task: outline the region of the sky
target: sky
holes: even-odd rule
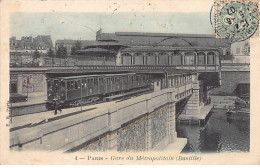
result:
[[[148,32],[171,33],[203,34],[213,34],[214,31],[210,23],[210,16],[209,12],[201,13],[147,13],[115,13],[111,14],[103,13],[67,13],[48,12],[44,13],[12,13],[10,20],[10,37],[14,36],[19,39],[24,36],[51,35],[52,39],[54,42],[58,39],[91,40],[95,40],[96,31],[98,31],[101,26],[103,33],[126,32]]]

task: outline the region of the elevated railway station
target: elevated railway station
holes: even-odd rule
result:
[[[71,151],[82,150],[93,150],[142,151],[163,149],[168,145],[181,140],[184,146],[186,141],[177,137],[175,126],[176,122],[184,122],[201,124],[205,121],[212,107],[208,102],[208,91],[212,88],[220,86],[221,82],[220,72],[221,68],[220,57],[226,54],[229,43],[224,39],[216,39],[211,36],[197,36],[191,35],[123,33],[107,34],[99,32],[97,36],[97,42],[81,50],[73,57],[82,59],[77,65],[69,66],[10,67],[10,73],[11,79],[10,92],[27,96],[28,102],[14,102],[11,106],[11,116],[13,121],[10,132],[10,148],[16,150],[27,150],[34,149]],[[55,115],[57,109],[61,109],[62,113]],[[59,144],[55,139],[59,136]]]

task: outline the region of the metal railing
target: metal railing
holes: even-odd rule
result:
[[[219,65],[124,65],[120,66],[114,65],[90,65],[82,66],[84,65],[80,66],[37,66],[31,67],[33,66],[27,67],[23,66],[11,67],[11,71],[13,67],[13,69],[26,68],[35,68],[39,69],[56,70],[100,70],[157,70],[176,69],[181,69],[199,71],[218,71],[220,70]]]

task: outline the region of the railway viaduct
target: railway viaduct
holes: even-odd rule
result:
[[[109,102],[93,105],[67,109],[55,117],[51,111],[13,117],[13,124],[10,130],[10,150],[39,150],[71,152],[81,150],[92,150],[103,151],[107,150],[126,151],[166,150],[168,149],[181,151],[187,140],[177,137],[176,128],[175,129],[176,122],[186,121],[199,123],[205,120],[212,106],[204,104],[209,89],[220,84],[219,66],[215,65],[211,67],[209,65],[202,70],[193,66],[181,68],[196,73],[194,82],[167,88],[131,98],[126,100]],[[71,74],[117,72],[157,73],[163,75],[168,85],[167,76],[170,74],[177,71],[181,72],[180,68],[169,66],[88,66],[84,67],[39,67],[37,71],[45,76],[62,74],[60,73]],[[30,68],[12,68],[11,72],[22,72],[30,73]]]
[[[77,64],[71,67],[65,66],[63,67],[11,68],[11,86],[18,83],[16,92],[28,92],[28,85],[19,85],[19,81],[25,81],[28,76],[43,83],[40,87],[35,84],[35,89],[42,93],[46,93],[46,78],[52,76],[67,75],[127,72],[142,73],[158,73],[162,78],[166,87],[153,92],[131,98],[126,100],[109,102],[78,108],[64,109],[62,113],[55,117],[51,112],[45,112],[13,117],[13,123],[10,130],[10,149],[15,150],[29,150],[38,149],[52,151],[58,150],[65,151],[92,150],[141,151],[171,149],[181,151],[185,144],[185,140],[178,138],[176,133],[175,122],[201,123],[205,120],[212,106],[206,104],[208,97],[208,92],[211,88],[219,86],[221,82],[221,58],[230,54],[230,47],[231,43],[226,39],[218,39],[213,35],[172,34],[162,33],[144,33],[126,32],[104,33],[100,29],[96,35],[96,42],[79,51],[78,55],[74,56],[78,58]],[[183,70],[187,70],[195,74],[193,82],[170,87],[170,82],[167,77],[177,72],[181,74]],[[22,112],[22,114],[33,113],[33,110],[42,107],[35,106]],[[69,47],[64,40],[64,44],[59,44]]]

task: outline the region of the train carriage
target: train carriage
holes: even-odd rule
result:
[[[48,79],[48,90],[47,88],[48,96],[48,101],[47,106],[52,106],[53,100],[57,100],[65,106],[72,105],[77,105],[81,102],[81,103],[85,103],[90,101],[94,99],[97,100],[102,100],[104,97],[131,91],[132,90],[141,88],[146,87],[150,87],[151,83],[151,76],[144,74],[127,73],[125,74],[117,74],[95,75],[74,76],[68,77],[59,77],[51,79]]]

